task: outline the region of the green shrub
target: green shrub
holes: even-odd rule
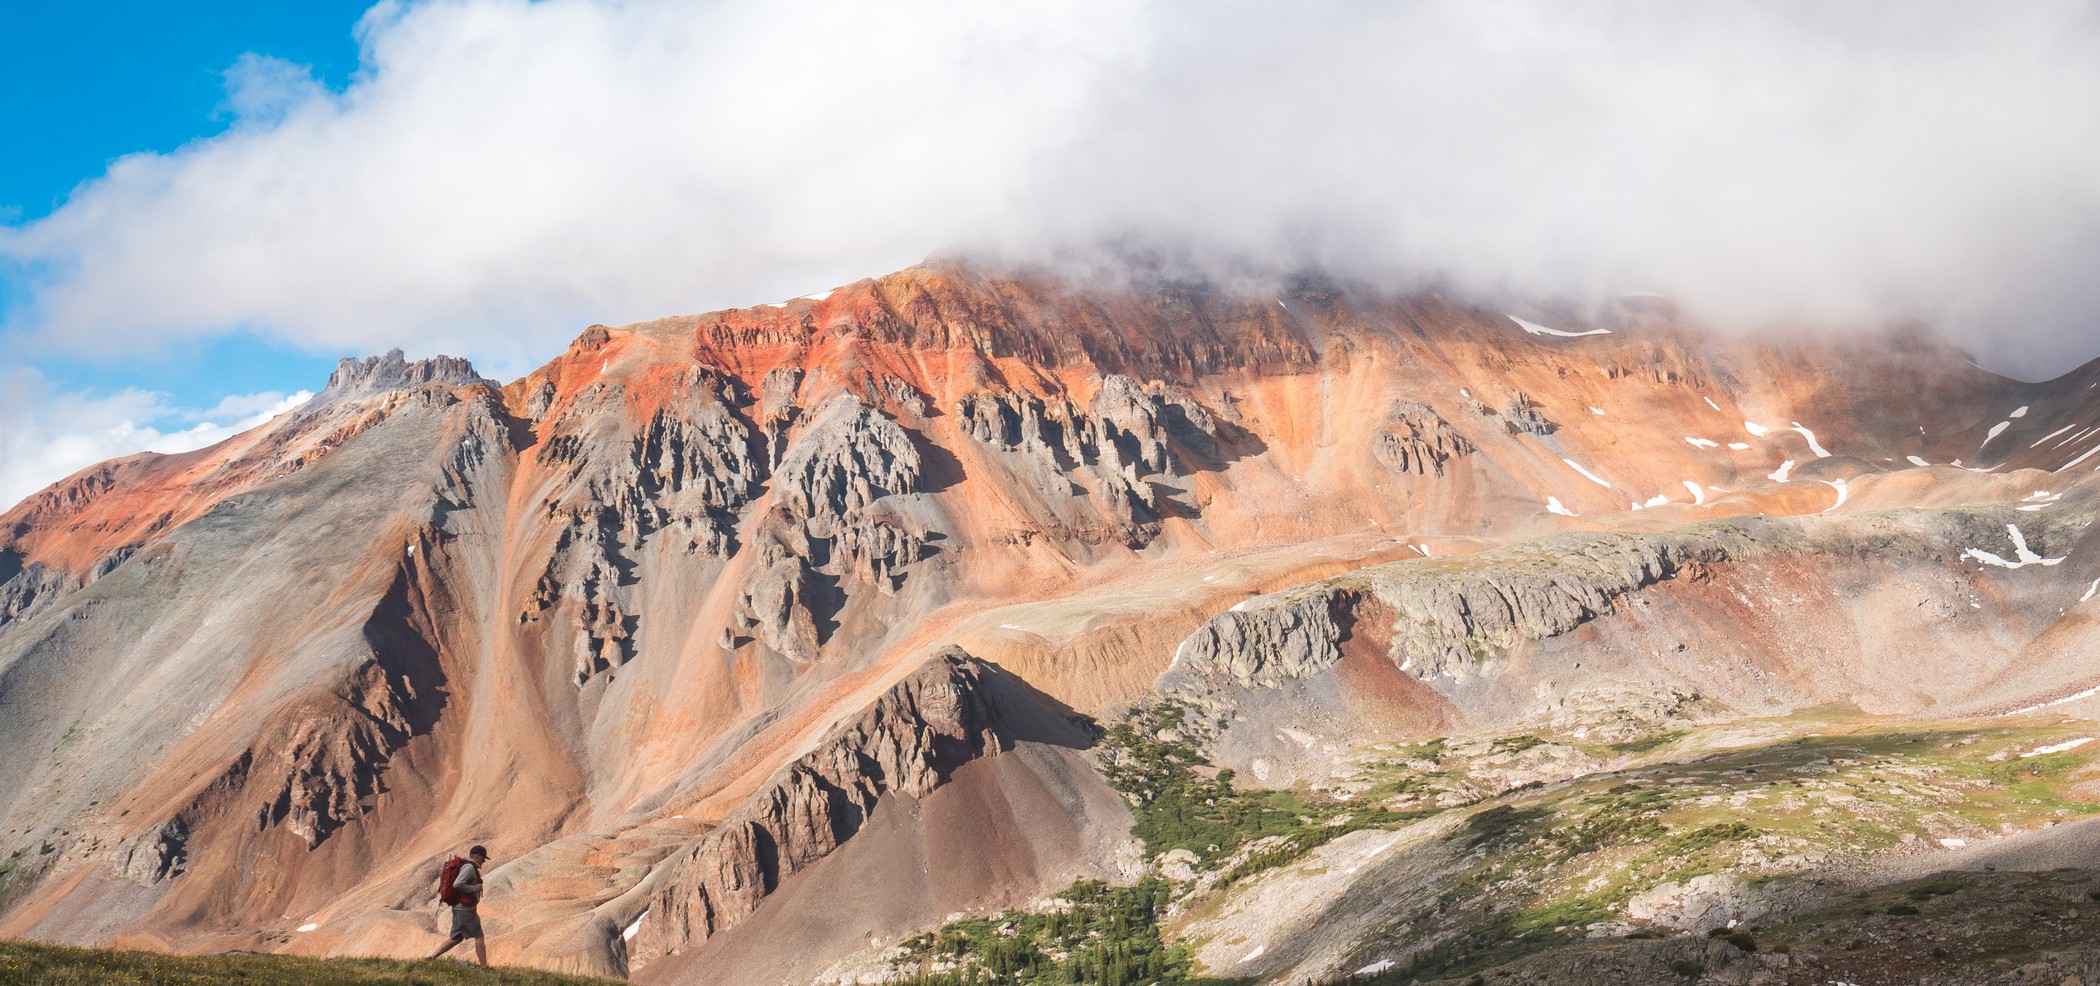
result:
[[[1959,892],[1965,887],[1955,880],[1939,879],[1926,882],[1913,887],[1907,894],[1913,901],[1923,901],[1933,897],[1950,895]]]
[[[1546,740],[1536,736],[1527,734],[1510,737],[1497,738],[1491,745],[1490,754],[1517,753],[1547,744]]]
[[[1741,822],[1727,822],[1704,826],[1672,837],[1663,842],[1659,850],[1665,857],[1680,857],[1730,841],[1745,841],[1757,838],[1762,834],[1760,830]]]
[[[1624,754],[1635,754],[1649,752],[1669,744],[1684,735],[1684,730],[1661,732],[1618,743],[1607,744],[1607,749],[1615,753]]]
[[[1498,805],[1476,813],[1468,822],[1466,831],[1471,847],[1490,847],[1510,844],[1529,834],[1532,826],[1549,818],[1551,814],[1544,809],[1536,807],[1518,808],[1507,805]]]
[[[1010,911],[991,917],[954,922],[904,943],[908,955],[919,962],[922,970],[900,981],[914,986],[1047,986],[1082,983],[1091,986],[1193,986],[1208,981],[1191,976],[1186,950],[1166,945],[1159,932],[1159,919],[1173,891],[1170,883],[1150,877],[1133,887],[1117,887],[1097,881],[1080,881],[1059,896],[1064,909],[1040,913]],[[932,971],[935,962],[953,963],[956,968]]]
[[[1755,952],[1758,946],[1754,937],[1747,930],[1738,928],[1717,927],[1708,931],[1708,937],[1726,942],[1745,952]]]
[[[1290,791],[1234,788],[1235,774],[1226,768],[1206,777],[1203,769],[1211,764],[1188,735],[1197,729],[1186,721],[1186,709],[1174,704],[1164,703],[1136,710],[1104,733],[1105,777],[1130,802],[1135,821],[1131,834],[1143,842],[1148,859],[1176,849],[1189,850],[1205,865],[1226,858],[1250,841],[1272,836],[1288,837],[1282,846],[1264,851],[1234,869],[1231,879],[1292,860],[1343,833],[1369,827],[1392,825],[1429,814],[1327,802],[1308,802]]]

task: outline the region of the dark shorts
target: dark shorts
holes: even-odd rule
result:
[[[452,928],[450,939],[455,942],[470,939],[483,939],[483,931],[477,910],[473,908],[454,906],[451,910]]]

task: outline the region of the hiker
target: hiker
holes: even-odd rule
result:
[[[488,857],[485,847],[478,845],[472,847],[465,859],[454,857],[442,867],[439,884],[439,899],[451,908],[451,933],[449,939],[428,958],[434,960],[468,939],[472,939],[478,961],[484,966],[489,966],[482,927],[477,910],[483,890],[483,877]]]

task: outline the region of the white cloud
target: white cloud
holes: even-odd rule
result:
[[[308,345],[377,352],[397,343],[455,351],[504,367],[533,363],[585,324],[784,299],[956,249],[994,249],[1024,258],[1125,233],[1195,244],[1206,256],[1317,257],[1349,271],[1443,276],[1470,290],[1575,294],[1636,286],[1668,292],[1710,317],[1741,323],[1925,314],[1999,365],[2040,373],[2100,351],[2100,279],[2100,19],[2089,4],[1551,3],[1076,3],[1016,5],[954,2],[695,4],[650,0],[456,0],[379,6],[361,25],[366,65],[347,92],[329,94],[279,61],[249,57],[229,74],[230,131],[169,154],[127,157],[46,220],[0,233],[0,251],[42,278],[24,318],[58,339],[254,328]]]
[[[94,463],[143,451],[175,453],[209,446],[259,425],[311,398],[311,392],[267,392],[227,397],[210,410],[185,409],[169,405],[165,395],[132,389],[101,397],[59,391],[33,369],[0,369],[0,512],[46,486]]]

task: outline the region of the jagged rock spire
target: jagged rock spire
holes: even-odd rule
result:
[[[321,396],[325,398],[375,393],[433,383],[461,385],[476,383],[492,383],[479,375],[467,359],[442,355],[412,362],[407,360],[402,350],[396,347],[384,355],[340,360]]]

